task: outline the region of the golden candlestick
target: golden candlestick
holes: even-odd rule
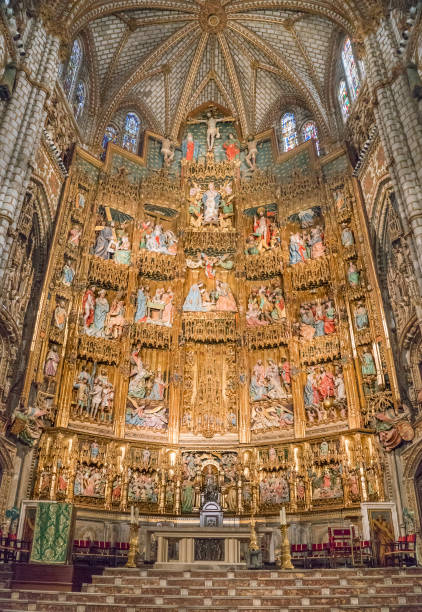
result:
[[[132,568],[136,567],[135,561],[137,553],[139,553],[139,523],[132,522],[130,525],[130,532],[129,545],[128,560],[125,567]]]
[[[291,561],[290,546],[288,535],[288,524],[283,524],[280,526],[281,534],[281,540],[280,561],[281,569],[295,569]]]
[[[257,540],[257,536],[255,527],[256,523],[256,521],[254,517],[252,515],[250,523],[250,537],[249,550],[252,551],[257,551],[259,550],[259,546]]]

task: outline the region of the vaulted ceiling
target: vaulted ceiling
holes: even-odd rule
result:
[[[321,133],[330,134],[334,127],[330,86],[333,76],[333,61],[342,33],[347,32],[356,39],[361,38],[364,26],[373,18],[379,0],[171,0],[134,0],[70,1],[61,6],[61,0],[49,8],[49,16],[64,26],[70,39],[82,34],[89,49],[91,85],[95,90],[96,138],[100,135],[117,110],[126,104],[135,103],[141,108],[151,127],[162,134],[167,133],[176,138],[186,114],[207,101],[213,101],[228,109],[238,120],[243,135],[254,134],[268,127],[282,104],[300,104],[316,117]]]

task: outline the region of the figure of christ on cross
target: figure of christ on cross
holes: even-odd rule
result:
[[[214,146],[216,138],[220,138],[220,134],[219,129],[217,124],[223,122],[235,121],[235,117],[229,117],[217,118],[213,117],[212,113],[208,111],[207,115],[207,119],[195,120],[190,120],[186,123],[191,124],[196,124],[205,123],[207,126],[207,141],[208,151],[213,151]]]

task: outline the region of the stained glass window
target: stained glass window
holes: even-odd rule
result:
[[[110,142],[117,143],[117,139],[118,133],[117,129],[112,125],[108,125],[106,129],[103,137],[102,146],[104,150],[107,146],[108,142]]]
[[[295,117],[293,113],[287,113],[283,115],[281,122],[282,132],[283,151],[286,152],[294,148],[298,145],[298,140],[296,128],[296,122]]]
[[[343,119],[345,122],[350,112],[350,101],[345,81],[341,80],[339,84],[338,93],[338,99],[342,113]]]
[[[76,87],[75,96],[74,106],[74,110],[75,118],[78,119],[81,117],[85,105],[86,97],[86,89],[84,83],[81,81],[79,81]]]
[[[122,147],[134,153],[137,153],[140,127],[140,121],[137,115],[133,112],[129,112],[126,117],[124,127],[124,131],[122,141]]]
[[[317,128],[315,122],[309,121],[304,124],[302,131],[303,136],[303,140],[306,141],[313,139],[315,142],[318,155],[319,155],[320,151],[319,143],[318,134]]]
[[[78,39],[76,39],[73,44],[72,50],[68,64],[64,81],[63,86],[64,86],[64,90],[68,98],[70,99],[72,94],[75,83],[82,59],[82,48],[80,43]]]
[[[113,125],[109,125],[105,130],[102,142],[103,153],[101,157],[103,159],[105,159],[105,157],[107,146],[109,142],[117,143],[118,135],[118,131]]]
[[[355,60],[354,56],[351,42],[350,38],[346,38],[343,47],[342,56],[342,60],[351,96],[352,101],[354,101],[359,93],[360,85],[360,80],[357,66]]]

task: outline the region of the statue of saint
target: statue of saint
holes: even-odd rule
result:
[[[218,503],[219,499],[219,489],[211,470],[211,467],[209,466],[208,472],[206,477],[204,489],[204,503],[209,502],[213,502]]]
[[[240,152],[240,144],[239,142],[233,133],[229,133],[227,141],[222,145],[226,153],[226,157],[228,161],[232,161],[237,158]]]
[[[186,139],[182,142],[182,150],[183,158],[189,161],[193,161],[193,160],[197,161],[199,153],[199,146],[194,140],[192,133],[188,131]]]
[[[213,181],[208,186],[208,190],[203,194],[202,201],[204,208],[203,221],[203,225],[210,224],[218,225],[219,219],[218,220],[219,212],[219,206],[221,198],[221,194],[216,190]]]

